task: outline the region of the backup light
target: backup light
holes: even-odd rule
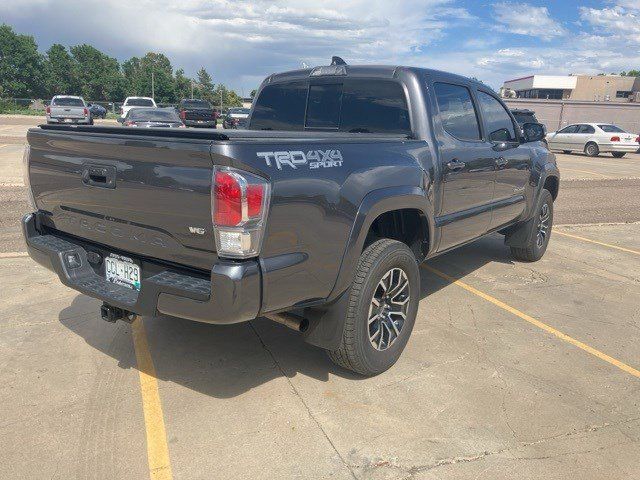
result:
[[[240,258],[249,258],[259,256],[270,196],[270,184],[264,179],[250,173],[228,167],[214,167],[212,183],[212,218],[217,249],[219,257]]]

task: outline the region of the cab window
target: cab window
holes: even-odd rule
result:
[[[486,126],[487,136],[489,141],[500,142],[513,142],[518,140],[512,119],[503,106],[499,101],[489,94],[482,91],[478,91],[478,98],[484,122]]]
[[[440,117],[443,127],[446,132],[460,140],[475,141],[480,140],[480,132],[477,114],[468,88],[458,85],[443,83],[434,83],[434,89]]]

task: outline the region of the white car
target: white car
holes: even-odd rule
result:
[[[606,123],[582,123],[570,125],[558,131],[548,134],[546,138],[550,149],[561,150],[565,153],[576,151],[583,152],[589,156],[596,156],[603,152],[610,152],[614,157],[621,158],[627,153],[637,152],[640,147],[640,139],[638,135],[629,133],[615,125]]]
[[[120,118],[123,119],[131,108],[141,107],[154,108],[158,108],[153,98],[147,97],[142,97],[132,96],[126,98],[121,108],[121,113]]]

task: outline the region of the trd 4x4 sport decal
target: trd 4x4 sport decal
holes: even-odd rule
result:
[[[256,155],[265,160],[267,166],[271,167],[275,163],[276,167],[281,171],[283,164],[295,169],[302,165],[308,165],[310,169],[338,167],[342,167],[343,158],[340,150],[333,149],[327,150],[311,150],[307,152],[299,151],[256,152]]]

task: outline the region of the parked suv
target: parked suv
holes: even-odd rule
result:
[[[310,343],[326,349],[334,363],[364,375],[375,375],[393,366],[409,340],[423,292],[418,264],[490,233],[501,232],[515,260],[536,261],[545,254],[551,233],[554,201],[560,188],[555,156],[539,142],[544,132],[540,124],[525,124],[523,131],[497,95],[483,84],[464,77],[433,70],[398,66],[350,66],[335,57],[331,65],[271,75],[260,86],[246,130],[204,131],[181,129],[101,127],[97,133],[88,127],[51,125],[30,129],[25,157],[34,211],[23,218],[23,229],[30,256],[57,273],[63,284],[103,301],[101,315],[109,321],[159,313],[214,324],[230,324],[264,317],[297,330]]]

